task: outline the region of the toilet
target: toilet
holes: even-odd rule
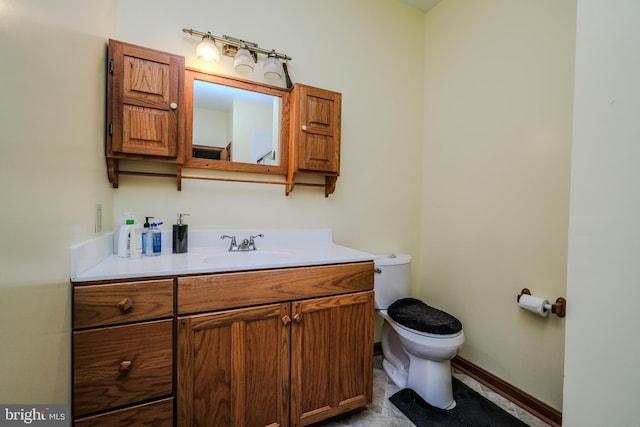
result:
[[[457,355],[464,342],[464,335],[460,321],[450,314],[432,307],[415,298],[408,298],[411,256],[404,254],[381,255],[374,259],[375,269],[374,283],[376,311],[384,320],[380,338],[383,354],[383,370],[399,388],[411,388],[431,405],[443,409],[453,409],[456,403],[453,397],[450,360]]]

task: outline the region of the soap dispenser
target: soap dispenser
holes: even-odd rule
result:
[[[151,216],[145,216],[145,223],[143,224],[142,237],[142,254],[146,253],[147,242],[146,244],[147,235],[150,230],[150,226],[149,219],[153,219],[155,217]]]
[[[178,216],[177,223],[173,225],[173,242],[172,246],[173,250],[173,253],[186,253],[188,250],[188,225],[183,222],[183,216],[187,216],[190,214],[179,213]]]
[[[164,223],[162,221],[157,223],[151,223],[149,231],[147,232],[145,252],[145,255],[149,257],[153,256],[157,256],[161,255],[162,247],[162,242],[161,238],[162,236],[161,231],[157,228]]]

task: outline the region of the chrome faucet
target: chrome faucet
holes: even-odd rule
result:
[[[236,242],[236,238],[235,236],[223,235],[219,238],[223,239],[227,238],[231,239],[231,242],[228,251],[237,251],[240,249],[239,248]]]
[[[243,239],[239,246],[236,241],[236,236],[222,235],[221,240],[226,238],[231,239],[230,247],[229,247],[228,251],[253,251],[257,250],[254,239],[258,237],[263,238],[264,236],[263,234],[259,234],[254,236],[250,236],[249,239]]]

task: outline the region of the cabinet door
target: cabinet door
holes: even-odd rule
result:
[[[291,334],[291,359],[292,395],[291,400],[292,426],[304,426],[366,405],[372,401],[373,349],[373,316],[374,312],[373,291],[300,301],[292,304],[293,320]]]
[[[295,116],[293,122],[297,128],[293,133],[295,140],[296,163],[299,170],[319,172],[325,172],[339,174],[341,107],[341,94],[339,93],[303,85],[296,85],[294,91],[294,101],[296,105]]]
[[[111,40],[109,40],[109,55],[111,66],[108,78],[108,112],[111,125],[110,136],[110,146],[107,154],[121,153],[175,158],[178,154],[178,132],[182,107],[184,57]]]
[[[288,426],[289,394],[290,305],[285,303],[182,317],[178,320],[178,426],[252,427],[263,426]]]

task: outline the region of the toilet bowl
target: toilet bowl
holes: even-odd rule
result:
[[[411,388],[432,406],[444,409],[452,409],[456,405],[452,391],[450,360],[457,355],[464,342],[464,335],[460,321],[447,313],[430,306],[414,298],[406,298],[409,286],[410,255],[383,255],[375,259],[376,274],[374,282],[376,306],[376,311],[384,320],[381,335],[381,343],[383,354],[383,370],[399,388]]]

